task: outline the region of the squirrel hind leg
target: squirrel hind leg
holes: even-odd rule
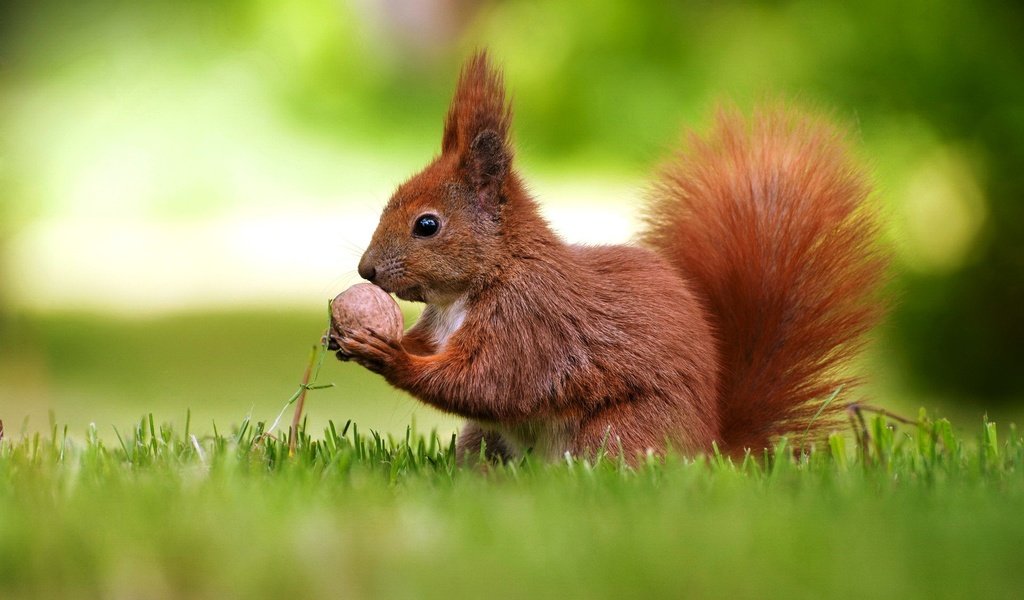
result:
[[[514,458],[514,454],[498,432],[487,430],[481,424],[470,420],[463,428],[457,437],[456,446],[456,458],[458,463],[465,466],[473,465],[479,462],[482,445],[484,449],[485,460],[498,463],[508,462]]]

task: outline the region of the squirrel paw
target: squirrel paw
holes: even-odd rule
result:
[[[360,330],[349,330],[343,332],[343,337],[332,337],[332,350],[336,344],[338,350],[336,354],[339,360],[346,361],[351,360],[372,371],[386,376],[395,372],[402,363],[408,356],[405,350],[397,340],[387,338],[375,330],[367,328]]]

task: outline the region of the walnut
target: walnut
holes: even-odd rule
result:
[[[404,329],[403,315],[398,305],[389,294],[379,287],[369,283],[359,283],[347,289],[334,298],[331,304],[332,321],[331,328],[333,333],[340,336],[344,330],[372,329],[384,336],[397,340],[401,339]]]

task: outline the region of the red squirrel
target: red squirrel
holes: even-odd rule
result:
[[[422,316],[400,341],[368,329],[346,330],[330,341],[341,360],[354,360],[425,403],[468,420],[456,443],[460,458],[514,459],[528,453],[547,459],[607,451],[633,460],[648,453],[709,451],[713,445],[732,455],[761,450],[781,435],[804,439],[822,435],[840,417],[857,380],[844,370],[883,311],[877,295],[887,264],[876,243],[878,217],[868,204],[869,184],[849,156],[842,131],[824,120],[800,115],[785,107],[760,110],[749,121],[733,111],[721,111],[710,134],[689,137],[686,147],[662,169],[646,208],[646,228],[634,245],[585,246],[566,243],[549,227],[514,166],[510,136],[511,108],[505,97],[503,76],[480,51],[465,64],[444,124],[441,154],[394,192],[358,268],[360,276],[404,300],[426,303]]]

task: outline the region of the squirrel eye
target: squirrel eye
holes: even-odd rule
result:
[[[430,237],[437,233],[440,228],[440,220],[436,215],[426,214],[419,217],[416,221],[413,228],[413,235],[420,237]]]

